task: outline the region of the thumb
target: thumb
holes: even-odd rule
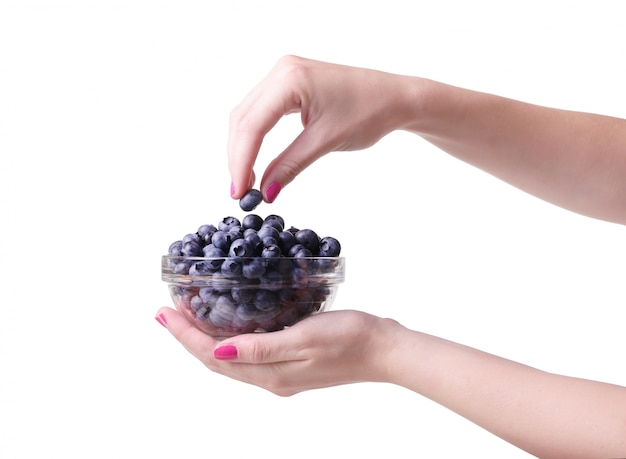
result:
[[[289,344],[294,338],[294,332],[293,327],[279,331],[262,333],[252,333],[240,335],[226,339],[217,344],[214,350],[214,358],[217,360],[227,360],[239,363],[258,364],[269,364],[288,361],[303,360],[304,358],[301,352]]]
[[[306,127],[293,141],[291,144],[269,163],[263,175],[260,188],[266,201],[273,202],[276,198],[279,191],[291,182],[301,173],[318,159],[328,153],[338,149],[331,141],[332,139],[315,126],[311,125]]]

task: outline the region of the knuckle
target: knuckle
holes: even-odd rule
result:
[[[286,182],[290,182],[304,170],[304,167],[298,162],[294,160],[286,158],[283,159],[279,166],[281,170],[281,175],[286,178]]]
[[[270,349],[266,345],[262,343],[257,340],[257,341],[250,343],[248,351],[248,358],[251,363],[256,364],[260,364],[264,363],[268,361],[271,354]]]
[[[292,87],[294,84],[308,80],[309,70],[304,59],[293,55],[288,55],[281,58],[275,70],[275,73],[282,84],[288,87]]]

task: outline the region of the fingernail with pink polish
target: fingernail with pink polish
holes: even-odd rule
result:
[[[270,184],[266,190],[266,197],[268,201],[270,203],[274,201],[278,195],[281,190],[281,185],[277,182],[272,182],[274,183]]]
[[[232,360],[237,358],[237,348],[232,345],[225,345],[217,347],[214,351],[214,357],[219,360]]]
[[[165,314],[160,314],[155,317],[155,318],[163,327],[167,327],[167,321],[164,315]]]
[[[235,186],[234,182],[231,181],[230,192],[231,197],[234,196],[235,192]]]

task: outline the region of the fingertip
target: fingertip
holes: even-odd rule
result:
[[[253,187],[255,182],[256,178],[254,171],[251,171],[248,176],[248,180],[241,180],[237,178],[233,175],[231,179],[230,190],[230,195],[232,199],[240,199],[247,191]]]
[[[238,351],[236,346],[228,344],[219,344],[214,350],[214,358],[217,360],[235,360],[238,356]]]
[[[268,185],[266,189],[264,194],[266,202],[270,203],[274,202],[280,192],[282,188],[281,184],[278,182],[273,182],[269,185]]]
[[[168,326],[168,316],[169,316],[171,312],[176,312],[170,308],[166,307],[162,307],[160,308],[159,308],[155,315],[155,320],[164,327],[167,328]]]

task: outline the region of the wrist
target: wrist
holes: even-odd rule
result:
[[[439,84],[434,81],[418,77],[410,77],[401,77],[397,98],[398,104],[397,112],[400,117],[398,129],[408,131],[417,134],[423,134],[427,129],[428,124],[432,121],[437,105],[441,102],[437,98],[440,91]]]

